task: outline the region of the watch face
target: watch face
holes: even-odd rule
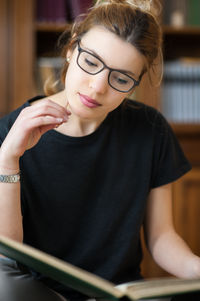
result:
[[[4,176],[2,175],[0,175],[0,182],[4,182]]]

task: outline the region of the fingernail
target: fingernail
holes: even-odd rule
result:
[[[63,119],[61,118],[56,118],[56,119],[58,123],[62,123],[63,121]]]

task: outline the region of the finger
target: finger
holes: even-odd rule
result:
[[[68,100],[65,106],[65,110],[66,109],[69,115],[71,115],[71,112],[69,107],[69,103]]]
[[[41,135],[42,135],[49,131],[50,130],[51,130],[58,127],[60,125],[51,124],[49,125],[41,126],[40,129]]]
[[[42,116],[51,116],[57,118],[61,118],[67,121],[69,115],[66,110],[62,107],[58,106],[54,106],[54,104],[48,103],[43,103],[45,104],[35,105],[32,107],[28,107],[24,109],[21,113],[20,118],[23,120],[28,120]]]
[[[40,117],[33,118],[29,120],[25,123],[23,125],[23,131],[25,136],[32,132],[34,129],[43,127],[44,126],[49,126],[53,128],[58,125],[60,125],[65,122],[63,118],[56,118],[52,116],[38,116]]]
[[[67,113],[71,114],[72,113],[68,111],[66,106],[62,106],[55,102],[50,100],[51,99],[46,99],[48,100],[40,101],[42,102],[35,104],[39,107],[42,106],[47,107],[45,106],[49,107],[47,106],[54,108],[62,113],[64,113],[65,115],[65,113],[69,114]],[[67,104],[68,106],[68,101]]]
[[[40,126],[40,131],[41,135],[42,135],[48,131],[58,127],[63,123],[63,120],[60,118],[53,119],[55,120],[52,123],[51,117],[51,115],[49,119],[49,116],[47,116],[43,119],[45,119],[45,122],[48,122],[46,123],[50,122],[50,124],[47,124]]]
[[[49,125],[56,126],[54,125],[59,125],[65,122],[66,120],[64,118],[56,117],[49,115],[45,115],[47,116],[40,116],[33,119],[32,120],[33,123],[35,127]]]

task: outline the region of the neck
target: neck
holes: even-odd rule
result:
[[[70,115],[68,122],[61,125],[57,130],[62,133],[70,136],[79,137],[85,136],[90,134],[94,132],[100,125],[103,121],[102,119],[100,120],[93,120],[95,121],[90,120],[86,120],[80,119],[76,116],[72,114],[73,115]]]

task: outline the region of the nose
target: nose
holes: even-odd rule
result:
[[[104,70],[99,73],[95,75],[91,75],[90,82],[89,84],[91,89],[95,90],[96,93],[103,94],[105,93],[108,87],[108,70]]]

